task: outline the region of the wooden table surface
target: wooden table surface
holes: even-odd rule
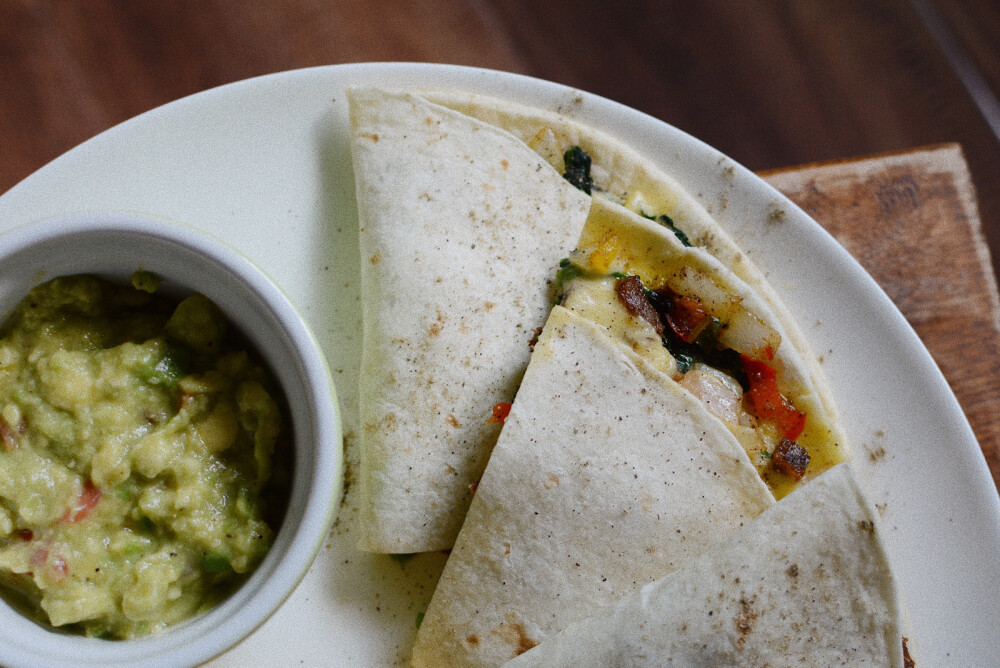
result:
[[[423,0],[419,2],[377,3],[364,0],[288,0],[249,3],[238,0],[6,0],[0,4],[0,194],[66,150],[113,125],[174,99],[241,79],[301,67],[363,61],[429,61],[487,67],[541,77],[597,93],[646,112],[695,135],[757,172],[945,144],[957,144],[968,171],[964,181],[978,213],[967,245],[935,264],[933,253],[925,254],[921,268],[945,289],[934,292],[909,290],[917,276],[894,271],[892,247],[866,265],[915,325],[940,364],[970,383],[966,397],[956,388],[1000,484],[1000,380],[984,375],[1000,366],[995,345],[978,348],[972,355],[954,349],[954,293],[979,269],[986,301],[978,315],[996,337],[995,313],[989,312],[1000,251],[1000,8],[994,0],[798,0],[794,2],[547,0]],[[841,240],[859,237],[873,221],[813,208],[813,214],[839,226]]]

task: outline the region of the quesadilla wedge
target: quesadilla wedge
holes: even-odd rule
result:
[[[725,423],[743,445],[761,475],[779,499],[798,484],[847,459],[847,450],[839,424],[829,412],[808,368],[809,350],[787,344],[788,332],[769,304],[713,256],[683,244],[671,229],[603,198],[595,198],[575,251],[563,262],[559,275],[563,306],[597,323],[619,344],[632,348],[701,401],[703,407]]]
[[[694,248],[711,255],[767,303],[776,322],[780,324],[786,344],[802,351],[802,371],[809,375],[809,382],[827,414],[836,419],[837,413],[827,381],[800,328],[760,269],[696,198],[639,151],[607,133],[572,118],[579,103],[577,99],[569,100],[558,112],[539,109],[481,95],[450,91],[429,91],[424,93],[428,99],[511,132],[536,151],[558,171],[595,198],[617,203],[642,216],[661,222]],[[722,178],[731,173],[719,156]],[[760,220],[759,225],[769,225],[771,220]]]
[[[569,627],[507,664],[510,668],[557,667],[749,666],[838,665],[904,667],[904,646],[898,593],[878,530],[878,522],[847,463],[835,467],[783,499],[733,535],[725,545],[701,555],[685,567],[647,585],[626,598]]]
[[[557,305],[549,316],[460,533],[420,627],[411,659],[414,666],[499,665],[567,626],[688,562],[696,555],[715,546],[774,502],[738,440],[688,392],[635,352],[610,340],[603,328]]]
[[[369,89],[349,90],[352,150],[359,213],[363,315],[363,355],[360,378],[361,550],[403,554],[451,547],[501,426],[484,420],[496,403],[511,400],[529,358],[529,339],[544,322],[552,302],[551,267],[572,248],[586,216],[589,200],[527,146],[505,131],[412,95]]]

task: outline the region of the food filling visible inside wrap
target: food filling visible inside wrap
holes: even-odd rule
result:
[[[614,340],[630,347],[702,401],[707,410],[724,422],[741,443],[776,496],[780,498],[806,477],[812,477],[844,459],[844,452],[832,436],[824,415],[814,415],[815,401],[810,400],[811,389],[796,382],[790,374],[782,374],[786,362],[777,355],[783,339],[779,331],[747,305],[745,298],[721,273],[714,273],[692,261],[694,254],[678,236],[674,253],[664,253],[661,246],[652,251],[646,241],[636,238],[628,225],[603,224],[601,210],[610,212],[604,219],[617,215],[613,207],[596,203],[597,215],[592,214],[577,250],[561,262],[557,277],[561,305],[606,328]],[[642,260],[644,253],[656,259]]]
[[[674,203],[660,193],[659,197],[636,186],[626,190],[607,187],[613,176],[602,166],[594,162],[589,154],[577,144],[563,151],[560,147],[567,142],[566,138],[560,139],[551,128],[544,128],[529,142],[529,146],[550,163],[572,185],[589,195],[598,194],[623,206],[628,209],[669,229],[684,246],[694,246],[685,231],[678,226],[672,217],[663,212],[674,208]]]

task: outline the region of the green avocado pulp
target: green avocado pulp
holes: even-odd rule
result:
[[[270,548],[285,505],[291,446],[281,397],[272,378],[213,303],[198,293],[178,302],[156,294],[157,280],[141,272],[128,287],[85,275],[58,278],[33,289],[0,328],[0,585],[4,596],[41,622],[98,637],[126,639],[153,633],[213,606],[249,576]]]

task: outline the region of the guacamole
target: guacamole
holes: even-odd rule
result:
[[[280,396],[267,372],[212,302],[198,293],[178,302],[158,295],[156,277],[140,272],[127,287],[90,276],[61,277],[34,288],[0,328],[0,583],[4,597],[33,611],[39,620],[94,636],[127,639],[154,632],[213,606],[251,572],[269,549],[282,508],[281,488],[285,487],[290,446]]]

